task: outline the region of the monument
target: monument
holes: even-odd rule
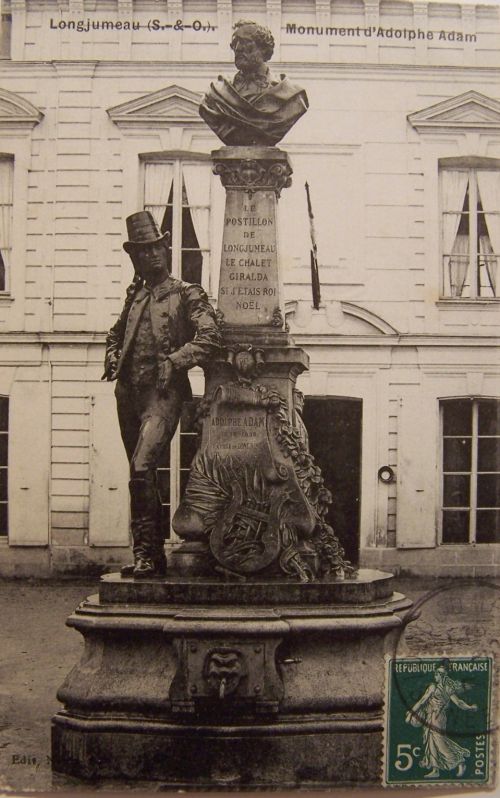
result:
[[[277,205],[281,192],[291,184],[292,167],[286,153],[275,146],[307,109],[306,93],[282,76],[277,80],[266,67],[274,46],[270,31],[245,20],[236,25],[231,45],[238,71],[232,81],[222,78],[210,86],[199,112],[226,145],[213,153],[214,168],[226,190],[218,311],[220,347],[211,320],[210,353],[204,361],[206,392],[198,409],[199,447],[191,466],[188,484],[171,524],[183,541],[172,554],[165,574],[155,565],[145,574],[142,553],[131,571],[101,577],[98,594],[83,602],[67,622],[85,636],[86,650],[57,693],[63,707],[53,719],[53,768],[85,778],[112,777],[162,780],[173,787],[277,788],[378,784],[381,766],[384,651],[411,603],[392,590],[392,574],[352,568],[325,516],[333,498],[308,447],[295,380],[308,366],[307,353],[293,344],[285,325],[280,267]]]

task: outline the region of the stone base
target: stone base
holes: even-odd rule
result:
[[[84,601],[67,621],[85,636],[85,652],[57,694],[64,707],[53,719],[52,752],[54,769],[83,778],[128,778],[161,780],[177,787],[303,787],[376,784],[380,782],[384,669],[384,653],[411,602],[392,591],[390,574],[363,570],[354,579],[316,583],[264,582],[225,583],[200,577],[159,579],[140,582],[111,575],[101,578],[100,594]]]
[[[192,575],[188,578],[172,576],[165,578],[135,579],[131,577],[122,577],[118,574],[108,574],[101,577],[99,596],[101,605],[116,604],[138,604],[174,606],[196,606],[216,607],[224,611],[224,604],[231,607],[246,606],[272,606],[303,605],[316,607],[319,611],[321,604],[328,608],[332,605],[354,605],[360,612],[362,604],[366,613],[370,602],[389,600],[393,595],[392,574],[369,569],[361,569],[352,576],[343,580],[330,578],[307,583],[288,581],[278,577],[274,580],[255,577],[240,578],[230,575],[225,581],[221,578]],[[196,551],[195,544],[184,544],[177,551],[192,555]]]
[[[53,767],[83,779],[116,778],[161,780],[178,789],[251,787],[264,789],[345,786],[378,784],[382,753],[381,719],[372,729],[365,719],[349,723],[330,720],[324,723],[265,726],[215,727],[201,728],[197,725],[174,726],[153,724],[146,721],[133,723],[117,720],[113,722],[70,718],[61,713],[54,720],[52,757]]]

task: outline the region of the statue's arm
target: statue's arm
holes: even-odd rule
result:
[[[135,279],[127,289],[124,307],[118,319],[111,328],[106,338],[106,347],[104,365],[104,373],[102,378],[111,381],[116,379],[116,372],[120,356],[124,338],[128,314],[130,309],[131,304],[140,285],[139,281]]]
[[[214,357],[221,345],[221,335],[214,311],[204,290],[198,284],[185,284],[182,289],[182,299],[180,311],[185,313],[188,321],[195,331],[194,337],[188,342],[182,345],[177,351],[170,354],[168,359],[172,362],[174,369],[189,369],[197,365],[201,365]]]

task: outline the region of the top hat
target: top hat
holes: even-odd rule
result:
[[[129,254],[138,248],[151,244],[162,242],[168,243],[170,236],[169,232],[161,233],[152,215],[149,211],[140,211],[130,215],[126,218],[127,232],[129,240],[123,243],[124,250]]]

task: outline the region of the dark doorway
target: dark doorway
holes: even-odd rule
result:
[[[352,399],[329,397],[308,397],[305,400],[303,419],[308,432],[310,450],[321,469],[326,485],[333,493],[333,500],[328,516],[328,521],[334,529],[345,551],[347,557],[353,564],[357,564],[359,559],[360,490],[361,454],[362,400]]]

